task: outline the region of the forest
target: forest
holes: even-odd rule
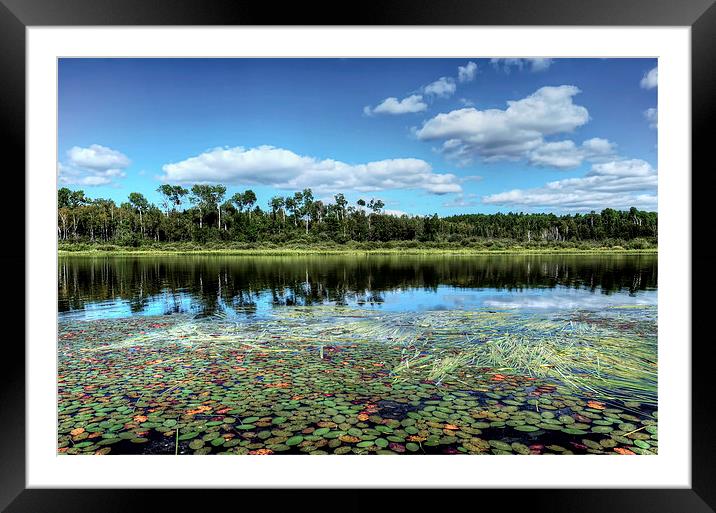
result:
[[[658,232],[657,212],[641,211],[633,207],[624,211],[607,208],[599,212],[558,215],[551,213],[524,213],[464,214],[441,217],[437,215],[395,215],[384,212],[385,204],[379,199],[361,199],[350,205],[344,194],[336,194],[330,204],[316,199],[310,188],[285,196],[276,195],[262,208],[251,189],[228,196],[226,186],[197,184],[188,189],[178,185],[163,184],[156,189],[162,199],[157,206],[139,192],[130,193],[126,201],[118,205],[111,199],[89,198],[83,190],[71,190],[65,187],[58,189],[57,234],[61,249],[91,246],[114,246],[131,248],[154,247],[169,243],[191,243],[195,246],[244,244],[252,247],[301,244],[328,245],[367,244],[434,247],[444,245],[463,247],[539,247],[552,246],[581,248],[599,246],[645,249],[656,247]]]

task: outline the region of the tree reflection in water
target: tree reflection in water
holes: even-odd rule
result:
[[[602,293],[625,292],[632,294],[657,288],[657,257],[653,255],[539,255],[433,256],[324,255],[320,256],[181,256],[137,257],[60,257],[58,271],[58,308],[61,313],[84,309],[88,306],[123,301],[128,303],[132,313],[142,313],[151,304],[161,303],[164,314],[193,310],[200,315],[213,315],[226,309],[252,314],[262,299],[272,305],[318,305],[330,302],[340,304],[376,304],[384,301],[386,292],[418,290],[435,293],[440,285],[462,289],[519,291],[529,289],[565,287]]]

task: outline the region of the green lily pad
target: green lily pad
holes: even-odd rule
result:
[[[189,449],[190,447],[193,451],[199,449],[205,445],[204,441],[200,439],[196,439],[191,441],[189,444]]]
[[[526,455],[530,454],[530,450],[529,447],[523,444],[516,442],[515,442],[511,444],[511,446],[514,451],[515,452],[519,454]]]
[[[522,425],[518,426],[515,426],[514,429],[518,431],[525,432],[531,432],[538,431],[540,428],[536,426],[530,425]]]
[[[587,431],[579,429],[569,428],[562,428],[561,431],[568,434],[575,435],[583,435],[588,433]]]
[[[300,435],[296,435],[286,440],[285,445],[290,446],[294,446],[300,444],[304,439],[304,437]]]
[[[500,450],[507,451],[511,451],[513,447],[509,444],[505,442],[498,440],[489,440],[488,442],[491,447]]]
[[[650,444],[643,440],[640,440],[638,439],[634,441],[634,445],[640,448],[645,449],[647,450],[651,448]]]

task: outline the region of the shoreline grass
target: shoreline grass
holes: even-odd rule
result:
[[[363,254],[386,255],[523,255],[556,254],[579,255],[614,254],[637,255],[641,254],[654,255],[658,254],[658,248],[625,248],[620,246],[568,247],[551,246],[543,247],[525,247],[521,246],[501,247],[397,247],[313,246],[237,247],[209,247],[155,246],[143,248],[98,246],[93,248],[86,245],[61,245],[58,249],[58,256],[148,256],[171,255],[281,256],[304,255],[359,255]]]

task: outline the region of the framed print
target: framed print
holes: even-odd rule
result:
[[[25,274],[25,347],[10,343],[3,379],[4,449],[2,504],[9,511],[122,511],[176,494],[184,508],[203,507],[203,488],[228,501],[238,494],[261,501],[269,487],[276,500],[298,501],[310,489],[346,489],[356,504],[365,488],[408,488],[457,488],[498,497],[509,489],[509,509],[530,507],[548,511],[714,511],[711,384],[701,319],[708,318],[709,261],[694,249],[707,238],[710,175],[706,170],[707,129],[713,117],[715,8],[709,0],[672,4],[634,1],[599,7],[557,1],[452,5],[391,3],[363,9],[348,20],[295,8],[268,13],[263,6],[211,3],[3,2],[2,102],[8,154],[21,155],[7,191],[25,190],[24,217],[8,216],[7,240],[26,239],[25,249],[7,252],[8,305],[20,302],[20,274]]]

